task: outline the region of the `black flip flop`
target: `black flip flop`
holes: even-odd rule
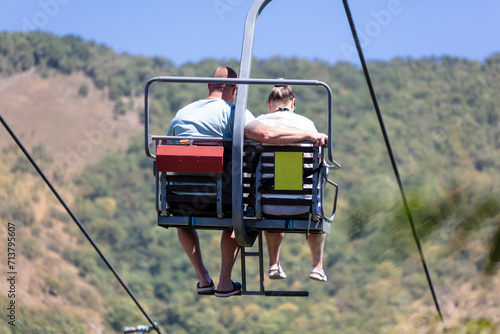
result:
[[[198,281],[197,285],[197,289],[198,295],[213,295],[215,291],[215,286],[213,281],[212,279],[210,285],[204,287],[200,287],[200,283]]]
[[[233,286],[233,289],[229,291],[218,291],[216,290],[214,294],[215,294],[216,297],[229,297],[235,295],[241,295],[241,289],[242,287],[240,283],[231,281]]]

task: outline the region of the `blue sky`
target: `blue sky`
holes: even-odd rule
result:
[[[103,43],[117,51],[146,56],[161,56],[171,60],[177,65],[190,61],[196,62],[204,58],[229,59],[240,59],[245,17],[252,0],[152,0],[148,1],[126,0],[0,0],[0,31],[28,31],[39,30],[60,35],[73,34],[98,43]],[[410,57],[417,58],[448,55],[482,61],[500,50],[500,0],[351,0],[350,4],[355,22],[361,37],[366,59],[371,60],[388,60],[398,57]],[[275,56],[317,59],[333,63],[340,61],[359,63],[341,0],[273,0],[261,14],[257,25],[254,48],[254,57],[264,59]]]

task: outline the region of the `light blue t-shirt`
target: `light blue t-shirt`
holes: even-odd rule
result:
[[[222,137],[225,139],[232,139],[233,135],[233,130],[235,110],[235,105],[227,102],[221,99],[213,99],[209,100],[200,100],[192,103],[179,110],[171,123],[166,136],[177,136]],[[247,109],[245,112],[245,126],[256,118]]]
[[[235,105],[227,102],[221,99],[212,99],[210,100],[200,100],[192,103],[179,110],[171,123],[167,132],[167,136],[184,136],[207,137],[221,137],[225,139],[233,139],[233,130],[235,110]],[[245,120],[244,127],[256,118],[247,109],[245,112]],[[192,192],[194,193],[176,192],[176,194],[183,195],[216,195],[215,193],[211,194]],[[188,173],[173,173],[175,174],[192,175]],[[200,186],[212,184],[196,184]],[[184,183],[172,183],[175,184],[186,184]]]

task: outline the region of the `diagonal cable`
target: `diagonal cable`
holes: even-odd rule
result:
[[[381,111],[379,106],[378,101],[368,69],[361,46],[348,2],[348,0],[343,0],[344,7],[346,12],[349,23],[355,42],[359,56],[370,92],[372,100],[379,122],[384,139],[391,162],[401,195],[405,211],[408,217],[414,239],[417,246],[420,257],[432,295],[437,312],[442,323],[444,324],[444,320],[442,314],[432,281],[423,252],[419,237],[417,233],[412,215],[408,203],[401,178],[396,161],[384,123]]]
[[[65,209],[91,244],[113,274],[132,299],[143,314],[159,334],[161,334],[161,330],[144,309],[132,292],[117,272],[103,253],[78,219],[59,194],[32,157],[12,130],[1,114],[0,115],[0,120],[3,125],[30,162]]]

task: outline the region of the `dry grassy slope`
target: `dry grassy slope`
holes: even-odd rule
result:
[[[12,129],[30,152],[38,144],[42,143],[53,161],[44,172],[50,177],[57,166],[63,166],[67,182],[63,186],[56,183],[56,188],[72,208],[74,199],[72,193],[71,177],[85,165],[99,160],[107,151],[126,147],[131,136],[141,133],[142,127],[139,122],[139,111],[142,107],[140,98],[133,101],[134,109],[116,120],[113,116],[114,101],[108,100],[106,91],[95,89],[92,82],[80,72],[69,76],[53,73],[47,78],[43,78],[36,71],[32,70],[7,78],[0,78],[0,112]],[[22,203],[34,217],[34,222],[16,221],[17,244],[16,269],[19,274],[17,285],[17,302],[23,306],[46,309],[57,308],[71,316],[84,317],[92,333],[101,333],[103,328],[101,315],[102,303],[99,292],[78,274],[78,269],[61,258],[62,250],[74,247],[92,249],[88,242],[77,242],[81,233],[73,222],[66,218],[66,214],[40,177],[31,173],[13,173],[12,166],[20,155],[18,148],[5,149],[10,145],[16,145],[3,127],[0,131],[0,200],[10,203]],[[7,222],[2,219],[0,230],[1,245],[5,246]],[[78,96],[81,84],[88,84],[89,90],[87,97]],[[6,280],[0,280],[0,293],[6,295],[8,288]],[[28,247],[36,250],[36,255],[28,256]],[[10,217],[10,212],[0,212],[0,217]],[[14,210],[9,206],[3,205],[4,211]]]
[[[7,219],[0,224],[0,239],[4,249],[6,249],[7,231],[7,221],[15,224],[15,270],[18,274],[16,284],[16,304],[21,307],[48,309],[59,309],[71,317],[84,317],[89,327],[96,333],[102,333],[102,302],[99,291],[88,283],[86,279],[80,276],[77,268],[63,259],[61,255],[63,250],[77,247],[91,250],[91,246],[87,243],[78,242],[78,235],[79,231],[76,225],[68,219],[61,219],[65,214],[56,199],[37,176],[28,173],[22,177],[13,174],[10,167],[11,163],[2,162],[0,164],[0,198],[11,203],[22,203],[36,218],[31,222]],[[8,282],[0,279],[0,293],[6,295],[9,290]],[[60,188],[62,197],[71,200],[71,193]],[[0,216],[9,215],[0,211]]]
[[[122,148],[127,146],[130,136],[140,133],[142,127],[139,122],[138,110],[142,108],[142,99],[138,98],[133,101],[134,110],[116,119],[113,116],[114,101],[108,100],[106,91],[95,88],[89,78],[85,77],[83,73],[75,73],[69,76],[60,74],[52,73],[49,78],[42,78],[34,69],[8,78],[0,78],[0,103],[2,116],[28,149],[40,143],[44,144],[57,163],[61,163],[80,168],[86,163],[98,161],[108,149]],[[77,95],[81,84],[87,84],[89,88],[88,96],[84,97]],[[12,141],[3,128],[0,132],[1,145]]]
[[[0,78],[0,112],[29,150],[39,143],[43,143],[57,165],[70,164],[64,186],[56,185],[62,196],[73,207],[71,176],[87,163],[99,160],[108,150],[126,147],[129,136],[142,132],[138,112],[142,107],[142,98],[134,100],[134,111],[117,119],[112,118],[114,102],[109,100],[105,91],[95,89],[90,80],[79,72],[69,76],[54,73],[48,78],[43,78],[33,70],[8,78]],[[62,259],[61,252],[66,248],[76,247],[92,250],[88,242],[78,243],[80,233],[75,224],[67,219],[59,204],[38,176],[28,173],[13,173],[11,168],[19,154],[16,150],[2,150],[7,146],[14,143],[3,127],[0,131],[0,201],[11,201],[27,205],[34,216],[34,222],[30,225],[24,221],[16,221],[18,241],[16,269],[21,274],[16,287],[19,304],[28,307],[48,309],[57,308],[71,315],[84,317],[87,321],[90,333],[103,333],[102,320],[103,301],[100,293],[83,278],[78,275],[78,269]],[[499,298],[494,297],[500,286],[500,275],[489,277],[477,277],[466,284],[455,286],[450,282],[435,281],[443,313],[451,329],[466,318],[475,319],[485,318],[500,325]],[[389,333],[416,333],[415,328],[422,328],[421,332],[438,332],[420,323],[423,314],[436,314],[429,294],[412,305],[417,311],[413,317],[399,319],[400,324]],[[2,218],[0,225],[0,246],[5,250],[6,230],[6,221]],[[27,244],[37,244],[38,255],[28,259],[25,248]],[[84,82],[90,87],[88,97],[78,97],[78,89]],[[0,294],[5,295],[8,288],[6,280],[0,280]],[[428,261],[440,256],[425,248]],[[9,215],[0,211],[0,218]],[[419,261],[415,258],[415,265],[419,267]]]

